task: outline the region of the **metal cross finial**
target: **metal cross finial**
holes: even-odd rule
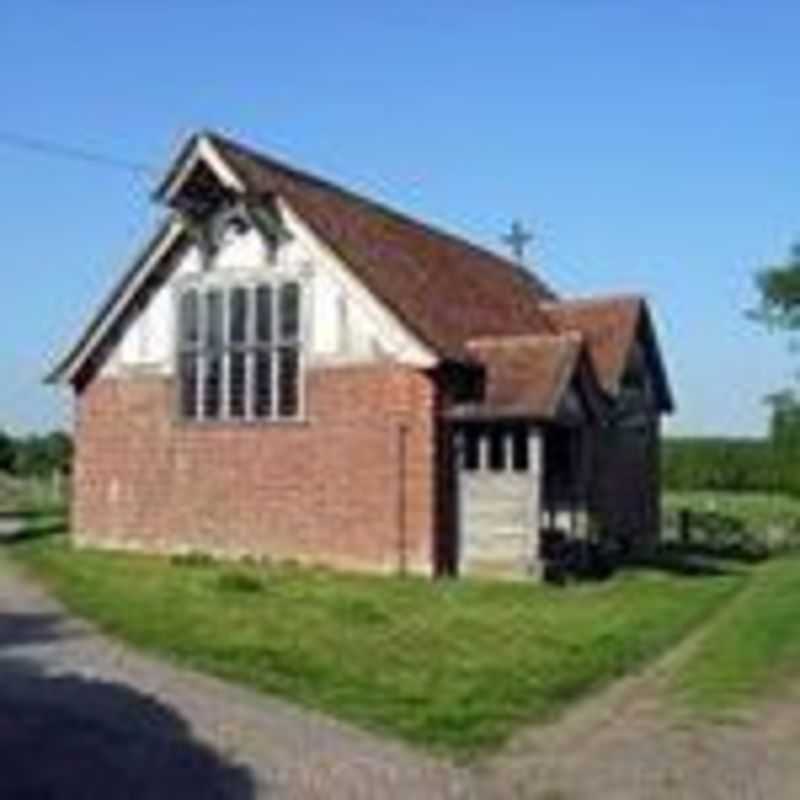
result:
[[[502,241],[511,248],[514,258],[520,262],[524,261],[525,249],[528,244],[534,239],[533,234],[525,229],[520,221],[515,219],[512,223],[511,228],[509,233],[501,237]]]

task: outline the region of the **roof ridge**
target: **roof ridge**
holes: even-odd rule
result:
[[[585,337],[582,332],[573,330],[545,333],[515,334],[506,335],[499,334],[474,337],[466,341],[466,347],[492,344],[501,345],[528,344],[546,344],[564,340],[571,340],[578,344],[584,341]]]
[[[213,131],[206,130],[198,134],[208,138],[212,143],[216,142],[238,151],[246,157],[261,162],[270,168],[286,173],[297,179],[314,184],[326,190],[338,193],[353,201],[364,205],[380,213],[385,214],[407,225],[411,225],[422,230],[431,235],[447,239],[461,247],[466,247],[479,252],[495,260],[497,264],[509,270],[528,283],[532,284],[538,291],[546,293],[556,299],[557,295],[541,278],[521,265],[495,252],[487,247],[473,242],[455,233],[431,224],[414,216],[407,212],[399,210],[324,177],[303,170],[245,144]]]
[[[556,300],[544,300],[540,301],[540,306],[546,310],[561,306],[587,306],[607,304],[611,302],[635,302],[642,303],[646,302],[645,296],[641,294],[631,293],[614,294],[584,297],[558,299]]]

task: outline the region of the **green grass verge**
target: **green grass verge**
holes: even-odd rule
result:
[[[787,683],[800,677],[800,556],[788,556],[769,561],[755,569],[748,584],[735,600],[721,612],[702,643],[675,676],[674,687],[689,707],[703,714],[726,717],[744,709],[755,700],[786,688]]]
[[[160,558],[71,550],[65,537],[41,537],[11,545],[3,550],[41,578],[76,612],[96,621],[103,629],[178,662],[295,701],[370,728],[448,753],[465,755],[500,744],[520,725],[553,717],[573,699],[648,661],[668,648],[733,595],[746,581],[740,574],[689,578],[643,570],[623,573],[606,583],[558,589],[530,584],[367,577],[288,567],[257,567],[173,562]]]
[[[668,514],[683,509],[700,512],[715,512],[740,519],[750,528],[762,536],[769,538],[789,536],[800,529],[800,499],[789,496],[747,492],[695,491],[669,492],[664,497],[663,503],[664,509]]]
[[[56,494],[52,481],[40,478],[18,478],[0,471],[0,515],[11,515],[21,512],[27,514],[43,510],[64,512],[67,502],[66,497],[61,494]]]

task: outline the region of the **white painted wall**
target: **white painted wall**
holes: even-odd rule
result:
[[[173,374],[176,330],[175,299],[180,287],[195,281],[205,281],[224,285],[257,280],[264,277],[297,277],[303,283],[307,366],[348,365],[386,359],[427,368],[436,362],[433,354],[408,331],[397,318],[364,287],[340,261],[302,222],[288,207],[282,207],[284,221],[292,236],[291,241],[282,245],[272,261],[259,234],[252,228],[242,235],[231,234],[224,242],[209,271],[204,272],[197,247],[190,247],[179,261],[168,283],[157,292],[129,325],[104,366],[102,374],[115,376],[144,372],[167,375]]]
[[[523,577],[538,573],[540,566],[538,557],[543,447],[541,431],[532,427],[528,432],[529,470],[522,473],[511,470],[510,437],[506,440],[506,470],[492,472],[488,467],[488,436],[480,439],[480,467],[476,470],[465,470],[462,464],[458,471],[459,572],[463,574],[493,574]]]

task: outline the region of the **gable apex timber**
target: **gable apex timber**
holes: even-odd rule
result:
[[[182,147],[153,193],[154,200],[170,204],[199,163],[203,163],[210,169],[222,186],[239,194],[246,194],[246,185],[227,161],[221,155],[208,134],[204,132],[195,135]]]

